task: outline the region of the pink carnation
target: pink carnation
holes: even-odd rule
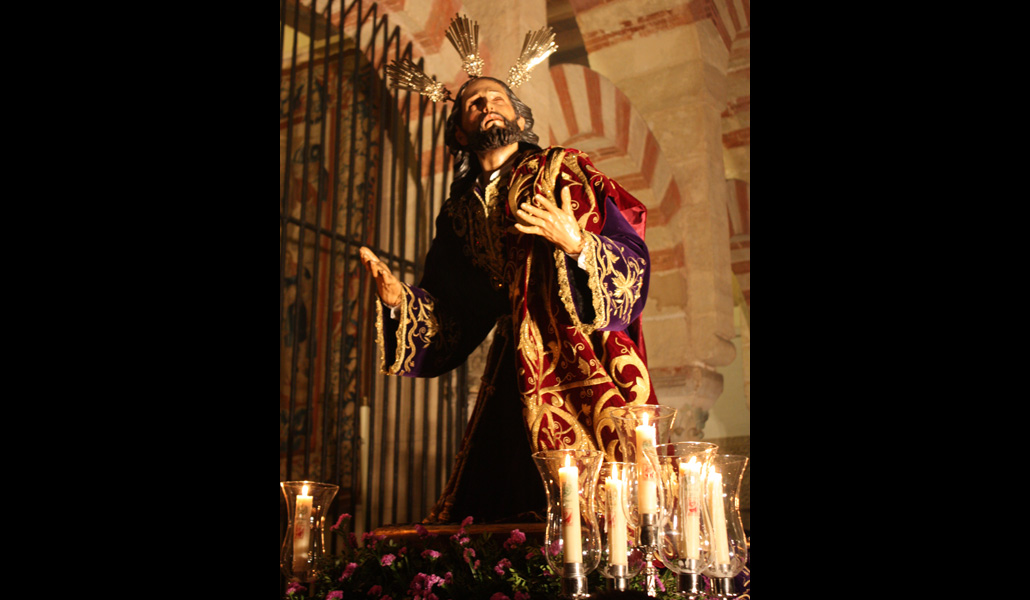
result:
[[[476,554],[474,549],[470,548],[465,548],[463,555],[465,562],[469,563],[471,562],[470,558],[475,558]]]
[[[562,542],[559,538],[552,543],[548,549],[551,555],[555,557],[561,553],[562,547]]]
[[[518,529],[513,529],[510,536],[504,543],[503,546],[506,550],[510,550],[519,545],[525,542],[526,539],[525,534]]]
[[[497,592],[490,597],[490,600],[510,600],[509,597],[504,594],[500,592]]]
[[[370,596],[380,596],[382,593],[382,589],[380,585],[374,585],[369,589],[368,594]]]
[[[494,568],[494,570],[499,576],[503,576],[505,567],[510,568],[511,566],[509,559],[503,558],[498,562]]]
[[[339,517],[337,522],[331,527],[331,530],[336,530],[342,525],[345,520],[349,520],[351,518],[351,514],[343,513]]]
[[[396,556],[392,554],[386,554],[381,558],[381,562],[382,566],[389,566],[393,563],[396,558]]]
[[[431,549],[427,549],[422,552],[421,556],[426,559],[433,560],[440,557],[441,555],[439,552]]]
[[[342,581],[348,578],[353,574],[357,567],[357,563],[351,562],[347,566],[338,581]]]
[[[343,600],[343,591],[339,590],[330,591],[327,595],[325,600]]]
[[[298,582],[294,581],[295,582],[291,582],[287,588],[286,593],[289,595],[302,591],[306,591],[308,589],[302,585]]]
[[[427,600],[432,596],[431,591],[434,586],[445,581],[437,575],[433,574],[418,573],[412,580],[409,589],[416,598],[423,598]]]
[[[468,516],[462,521],[461,526],[462,530],[463,529],[473,523],[473,518],[472,516]]]
[[[530,595],[528,592],[516,591],[515,594],[514,600],[530,600]]]

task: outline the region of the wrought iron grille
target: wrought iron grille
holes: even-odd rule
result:
[[[379,376],[379,353],[375,343],[373,287],[357,257],[362,245],[372,248],[403,282],[417,283],[433,232],[434,219],[446,194],[451,166],[442,141],[446,110],[417,95],[387,89],[384,67],[395,58],[411,58],[411,44],[402,45],[400,31],[374,3],[280,0],[280,480],[310,479],[340,485],[333,516],[346,511],[355,516],[358,532],[384,524],[416,521],[422,518],[444,487],[467,417],[464,369],[431,381]],[[291,30],[300,30],[311,44],[303,52]],[[285,530],[285,506],[281,498],[280,541]]]

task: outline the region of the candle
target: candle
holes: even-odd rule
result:
[[[561,494],[561,503],[563,522],[562,536],[564,547],[564,563],[582,563],[582,555],[579,498],[579,471],[577,466],[571,464],[571,455],[566,454],[565,466],[559,469],[559,475]]]
[[[680,463],[680,496],[685,544],[685,556],[689,559],[700,559],[700,507],[702,499],[701,465],[694,456],[686,463]]]
[[[642,418],[643,423],[635,428],[636,448],[636,461],[638,469],[638,502],[640,514],[653,514],[657,512],[657,492],[656,473],[652,465],[652,456],[656,458],[655,443],[656,434],[655,427],[647,425],[647,413],[643,413]]]
[[[308,486],[304,484],[301,494],[297,498],[294,526],[293,557],[293,572],[297,575],[307,572],[310,546],[310,520],[312,508],[312,496],[308,495]]]
[[[366,490],[370,484],[369,471],[369,446],[370,416],[370,406],[364,405],[359,408],[360,462],[359,491],[357,490],[357,499],[353,524],[353,530],[357,539],[362,539],[364,531],[365,516],[366,512],[365,503]]]
[[[725,513],[723,502],[722,474],[713,470],[709,477],[709,491],[713,530],[713,551],[715,555],[715,564],[730,565]]]
[[[625,488],[626,483],[618,475],[617,470],[614,477],[606,477],[605,481],[610,519],[608,523],[609,527],[609,562],[613,565],[627,565],[627,538]]]

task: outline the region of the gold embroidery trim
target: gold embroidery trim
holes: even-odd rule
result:
[[[595,235],[584,231],[585,242],[582,254],[588,276],[588,282],[591,292],[591,300],[595,314],[594,323],[582,323],[576,309],[571,290],[571,281],[567,265],[567,256],[564,251],[559,248],[554,248],[554,257],[558,275],[559,291],[559,297],[572,321],[573,326],[587,336],[597,329],[605,326],[608,322],[604,308],[604,301],[600,292],[601,288],[600,281],[594,281],[599,277],[594,253],[599,241]]]
[[[413,370],[416,356],[415,343],[417,339],[427,346],[438,331],[438,324],[434,312],[435,308],[433,299],[429,297],[423,300],[415,296],[407,284],[402,284],[402,294],[401,305],[396,308],[399,322],[396,337],[396,350],[393,362],[388,366],[385,361],[385,349],[383,329],[384,318],[382,302],[377,297],[377,342],[380,346],[381,372],[385,374],[396,375],[408,373]]]
[[[559,280],[559,295],[575,326],[585,334],[606,327],[614,320],[629,323],[633,308],[639,302],[646,263],[645,259],[629,256],[619,247],[605,242],[600,236],[585,232],[588,241],[582,254],[583,266],[587,272],[592,304],[595,312],[594,322],[590,324],[581,323],[572,300],[570,277],[567,271],[565,252],[555,248],[554,254]]]

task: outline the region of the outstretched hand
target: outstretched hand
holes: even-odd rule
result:
[[[376,256],[373,252],[366,247],[362,247],[359,252],[363,264],[376,283],[378,296],[388,307],[395,307],[401,304],[403,291],[401,283],[394,277],[389,269]]]
[[[569,187],[561,189],[562,206],[561,208],[542,194],[536,194],[535,199],[538,207],[525,202],[520,205],[516,214],[518,221],[514,227],[519,231],[526,234],[540,235],[573,257],[577,257],[583,249],[584,242],[582,233],[573,211]]]

